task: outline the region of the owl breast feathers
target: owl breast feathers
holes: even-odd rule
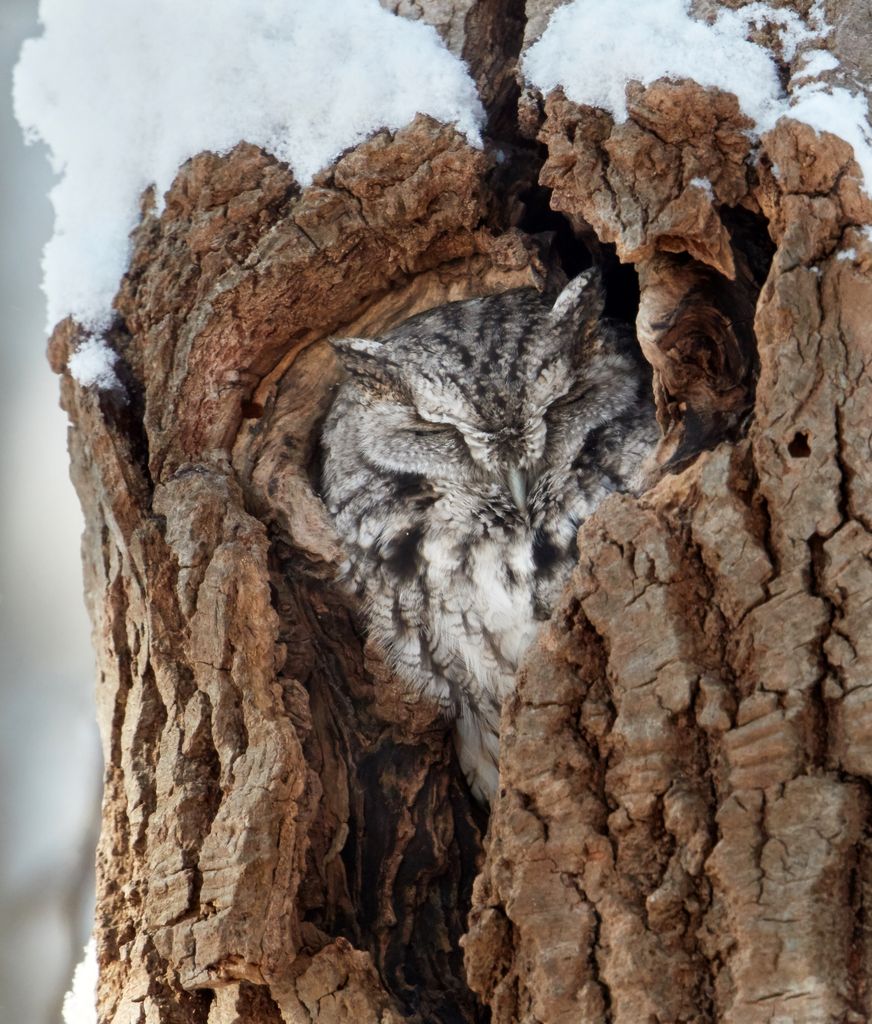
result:
[[[333,341],[347,372],[323,428],[323,496],[347,551],[346,577],[359,595],[369,631],[398,675],[441,705],[453,719],[460,764],[476,798],[489,803],[498,787],[498,737],[501,706],[514,687],[516,670],[541,621],[547,618],[575,561],[577,527],[610,492],[639,487],[642,463],[658,441],[649,377],[629,328],[602,318],[603,294],[598,274],[590,270],[574,279],[553,303],[532,289],[448,304],[411,318],[376,341],[350,338]]]

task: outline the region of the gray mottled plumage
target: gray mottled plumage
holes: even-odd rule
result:
[[[449,304],[411,318],[376,341],[351,338],[333,341],[347,372],[323,429],[323,494],[348,554],[347,577],[361,598],[369,630],[397,672],[455,716],[458,759],[476,797],[490,801],[498,785],[498,734],[501,705],[513,688],[518,663],[550,611],[576,559],[576,529],[609,492],[637,487],[642,463],[658,439],[646,373],[629,330],[602,318],[602,291],[598,275],[588,271],[571,282],[554,303],[531,289]]]

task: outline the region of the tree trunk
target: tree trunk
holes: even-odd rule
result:
[[[872,217],[848,144],[787,119],[764,137],[756,158],[735,98],[685,81],[630,86],[625,124],[555,94],[518,96],[514,73],[518,50],[540,34],[554,2],[420,2],[412,7],[433,21],[480,81],[494,139],[482,153],[427,117],[358,146],[301,191],[285,166],[245,143],[225,157],[201,154],[182,168],[159,217],[147,199],[111,337],[125,391],[82,390],[64,370],[81,332],[70,320],[57,327],[49,349],[70,417],[73,476],[84,507],[86,584],[99,663],[98,707],[106,764],[97,912],[101,1021],[188,1024],[430,1022],[858,1021],[872,1018],[872,954],[866,934],[872,867],[867,840],[872,769],[872,539],[872,342],[872,239],[860,227]],[[317,438],[339,371],[325,338],[334,333],[376,334],[420,309],[574,272],[593,257],[605,265],[611,311],[636,320],[664,431],[660,478],[643,496],[612,496],[580,530],[580,565],[526,664],[502,725],[501,792],[489,819],[467,797],[443,721],[388,674],[333,577],[343,555],[317,495]],[[872,35],[853,0],[832,0],[835,48]]]

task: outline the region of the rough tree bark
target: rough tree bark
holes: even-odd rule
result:
[[[358,146],[301,191],[286,167],[244,143],[227,156],[199,155],[182,168],[159,217],[146,198],[112,336],[125,393],[83,391],[64,370],[81,332],[69,320],[56,328],[49,350],[71,418],[72,473],[87,517],[83,560],[99,664],[98,704],[106,761],[97,922],[101,1021],[188,1024],[456,1022],[858,1021],[872,1018],[870,803],[872,768],[872,539],[872,338],[872,211],[846,143],[783,120],[754,152],[735,98],[684,81],[631,86],[626,124],[553,95],[517,95],[517,53],[540,34],[554,0],[423,0],[385,5],[432,21],[470,65],[489,107],[492,142],[475,152],[452,130],[424,118]],[[405,693],[363,641],[354,612],[332,582],[341,553],[318,498],[315,438],[339,372],[324,338],[339,331],[366,335],[443,301],[533,284],[592,257],[606,261],[613,311],[636,317],[634,266],[639,282],[638,337],[652,365],[663,435],[662,476],[642,497],[614,496],[580,530],[580,563],[552,620],[529,656],[503,723],[502,790],[489,821],[467,798],[440,718]],[[830,0],[831,46],[854,68],[868,57],[872,29],[854,0]]]

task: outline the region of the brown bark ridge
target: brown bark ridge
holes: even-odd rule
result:
[[[336,330],[375,331],[419,309],[456,298],[537,282],[538,255],[517,231],[484,228],[487,160],[447,127],[421,117],[403,132],[374,136],[302,193],[285,167],[245,144],[225,158],[202,154],[182,169],[160,217],[147,213],[137,233],[132,263],[117,299],[119,325],[112,337],[125,393],[82,391],[65,377],[62,398],[72,417],[73,473],[86,510],[86,584],[99,656],[98,706],[107,766],[99,868],[100,1016],[107,1021],[327,1021],[476,1020],[482,1015],[464,981],[459,942],[479,854],[481,820],[453,771],[445,726],[433,708],[415,703],[363,646],[351,610],[333,582],[341,553],[313,487],[316,427],[327,408],[338,371],[325,337]],[[61,369],[77,330],[67,321],[53,335],[52,357]]]
[[[685,81],[630,86],[628,122],[526,90],[516,111],[518,51],[540,34],[556,0],[500,5],[490,0],[384,2],[401,15],[426,18],[469,63],[487,101],[490,137],[480,152],[430,118],[370,138],[301,190],[285,166],[245,143],[225,157],[202,153],[182,168],[159,217],[146,197],[111,336],[123,389],[83,390],[65,370],[82,332],[69,320],[56,328],[49,349],[71,420],[72,473],[85,511],[84,566],[99,666],[98,709],[107,767],[98,871],[99,1014],[102,1024],[382,1024],[863,1021],[872,1016],[872,955],[866,933],[872,883],[870,854],[872,525],[872,342],[872,212],[847,143],[785,119],[754,150],[735,98]],[[444,725],[433,708],[410,697],[363,640],[354,609],[334,581],[343,556],[317,495],[317,432],[339,372],[325,338],[334,333],[374,334],[425,307],[571,274],[593,253],[606,264],[611,304],[636,320],[664,431],[658,478],[642,496],[614,496],[581,528],[579,563],[558,609],[528,657],[503,723],[502,788],[489,822],[464,792]],[[857,7],[829,4],[836,46]]]
[[[872,566],[870,440],[872,436],[872,243],[863,227],[872,215],[850,147],[831,135],[783,119],[753,155],[735,99],[689,83],[660,82],[628,88],[630,119],[621,125],[556,93],[546,98],[540,137],[549,150],[542,174],[555,208],[588,225],[640,271],[639,339],[655,370],[655,391],[673,466],[679,468],[639,498],[613,496],[580,528],[580,562],[560,607],[525,662],[516,697],[503,717],[500,797],[493,813],[485,866],[476,883],[466,953],[469,978],[500,1022],[860,1022],[872,1018],[871,963],[866,923],[870,901],[869,819]],[[685,452],[718,436],[728,438],[686,463]],[[690,183],[707,177],[712,194]]]

